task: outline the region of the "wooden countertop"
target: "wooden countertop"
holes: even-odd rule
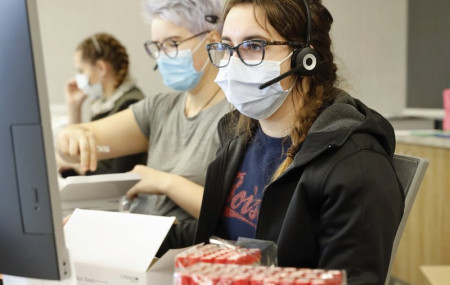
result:
[[[432,266],[421,266],[420,268],[422,272],[427,278],[432,285],[443,285],[450,284],[450,265],[434,265]]]
[[[430,130],[415,130],[411,131],[409,130],[405,131],[401,130],[395,130],[396,138],[396,143],[404,143],[416,145],[435,147],[447,149],[450,149],[450,131]]]

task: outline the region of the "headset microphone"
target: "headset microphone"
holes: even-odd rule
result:
[[[294,50],[292,55],[291,64],[291,70],[288,71],[282,74],[277,77],[262,84],[257,88],[263,89],[285,78],[286,77],[295,73],[301,76],[307,76],[311,75],[315,73],[317,64],[320,59],[320,57],[317,51],[310,47],[310,34],[311,16],[310,11],[307,0],[303,0],[305,8],[306,14],[306,37],[305,44],[303,48]]]
[[[296,66],[292,68],[288,71],[262,84],[258,87],[260,90],[265,88],[279,81],[280,81],[286,77],[295,73],[301,76],[305,76],[312,75],[315,71],[315,70],[319,56],[317,51],[309,47],[303,48],[300,52],[296,54],[296,59],[302,58],[302,62],[296,64]]]
[[[300,65],[284,73],[279,76],[268,81],[260,85],[258,88],[261,90],[279,81],[280,81],[286,77],[295,73],[303,69],[303,66]]]

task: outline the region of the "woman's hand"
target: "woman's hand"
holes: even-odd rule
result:
[[[79,127],[68,127],[60,132],[57,138],[56,145],[56,149],[60,158],[69,163],[79,163],[81,174],[84,174],[87,170],[95,171],[97,167],[97,158],[96,141],[93,134],[91,132]]]
[[[70,109],[76,110],[81,108],[81,106],[84,101],[87,97],[87,96],[83,91],[78,88],[74,77],[67,82],[65,90],[65,96]]]
[[[141,193],[144,194],[165,195],[171,199],[176,204],[194,217],[198,218],[200,211],[203,194],[203,186],[195,183],[182,176],[161,171],[156,170],[142,165],[137,165],[131,172],[139,174],[141,176],[141,180],[130,189],[126,194],[129,199],[133,199]]]
[[[85,100],[87,96],[83,91],[78,88],[75,79],[71,79],[71,80],[67,82],[65,90],[65,95],[68,107],[69,123],[73,124],[82,123],[82,105]]]
[[[165,190],[166,190],[168,186],[173,175],[165,172],[160,171],[147,167],[143,165],[136,165],[131,172],[136,173],[141,176],[141,180],[132,187],[126,194],[128,198],[133,199],[137,197],[139,193],[148,194],[154,194],[159,195],[166,194]]]
[[[56,159],[56,163],[57,169],[59,173],[63,173],[65,171],[69,170],[73,170],[80,174],[81,172],[78,161],[77,163],[70,163],[64,160],[60,157],[58,153],[55,154]]]

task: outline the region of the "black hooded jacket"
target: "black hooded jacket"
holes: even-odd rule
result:
[[[256,238],[274,241],[278,247],[278,265],[283,266],[334,269],[343,269],[347,271],[349,285],[357,285],[384,284],[389,264],[393,242],[404,209],[404,196],[392,164],[392,159],[395,147],[395,136],[391,125],[379,114],[342,91],[337,96],[333,103],[324,110],[315,121],[290,167],[278,178],[267,186],[264,191],[256,231]],[[229,130],[236,112],[226,115],[219,123],[219,134],[222,142],[216,158],[209,166],[195,242],[207,242],[210,236],[214,235],[227,198],[246,149],[247,141],[244,134],[235,135]]]

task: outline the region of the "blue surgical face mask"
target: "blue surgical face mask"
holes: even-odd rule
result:
[[[89,79],[87,75],[79,73],[75,77],[76,83],[78,88],[83,91],[86,95],[88,95],[90,99],[94,100],[103,96],[103,87],[101,83],[89,84]]]
[[[199,48],[203,41],[203,39],[195,49],[191,53],[191,49],[181,50],[178,51],[178,55],[174,58],[170,58],[163,53],[160,56],[157,60],[158,69],[163,78],[163,81],[165,85],[175,90],[181,91],[185,91],[193,89],[197,85],[201,78],[204,70],[208,62],[208,58],[200,71],[196,70],[193,63],[193,53]]]

